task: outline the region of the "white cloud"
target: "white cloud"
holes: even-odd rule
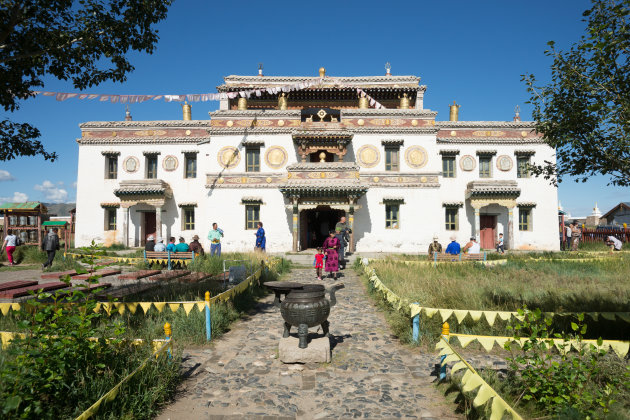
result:
[[[0,170],[0,182],[5,181],[11,181],[15,179],[8,171],[4,170]]]
[[[77,181],[76,181],[72,183],[72,188],[75,189],[77,188]]]
[[[67,202],[68,196],[68,192],[64,189],[58,187],[49,180],[45,180],[41,185],[35,185],[34,189],[43,193],[46,200],[50,202],[56,203],[60,203]]]
[[[0,203],[11,202],[25,202],[29,199],[28,198],[27,194],[19,192],[14,192],[14,193],[13,197],[0,197]]]

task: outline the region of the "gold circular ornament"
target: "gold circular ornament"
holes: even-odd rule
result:
[[[284,120],[280,119],[277,124],[281,127],[285,125],[285,124]]]
[[[234,123],[232,120],[228,120],[230,121],[227,121],[226,125],[229,127],[231,127],[235,124]]]
[[[391,124],[391,120],[389,119],[385,119],[385,125],[389,125]]]
[[[378,183],[380,179],[379,177],[373,177],[373,182]]]
[[[454,130],[450,132],[450,136],[454,137],[455,135],[456,137],[457,132],[456,134],[456,130],[455,132]]]
[[[366,122],[362,119],[359,119],[357,122],[357,123],[359,126],[363,126],[365,123]]]
[[[191,130],[186,130],[185,132],[186,136],[190,136],[191,134]]]
[[[274,180],[270,177],[267,177],[266,180],[267,183],[270,183]]]
[[[241,183],[245,184],[246,183],[247,183],[248,178],[246,177],[242,177],[241,179]]]
[[[326,178],[326,174],[325,172],[321,172],[320,174],[320,178]]]
[[[422,183],[426,183],[427,182],[427,178],[424,176],[423,177],[422,176],[420,180]]]
[[[418,124],[418,120],[414,119],[411,121],[412,126],[417,126]]]
[[[507,171],[511,170],[513,166],[513,162],[511,158],[509,156],[505,155],[500,155],[502,156],[497,157],[496,164],[497,168],[502,171]]]
[[[116,131],[114,131],[111,133],[112,137],[116,137],[117,135]]]
[[[235,167],[239,164],[241,157],[239,151],[236,147],[230,146],[226,146],[219,150],[217,157],[219,163],[222,167],[226,169],[230,169]]]
[[[223,184],[225,182],[224,179],[225,178],[219,178],[217,182],[220,184]]]
[[[527,137],[528,133],[525,131],[521,131],[521,136],[523,137]]]
[[[470,155],[466,155],[461,157],[460,162],[460,168],[465,171],[470,171],[474,170],[476,165],[476,161],[474,157]]]
[[[126,172],[131,173],[135,173],[139,168],[139,160],[135,157],[132,156],[125,158],[123,162],[123,168]]]
[[[423,168],[426,164],[428,159],[428,155],[426,151],[423,147],[419,146],[412,146],[407,148],[405,152],[405,159],[409,167],[416,169]]]
[[[167,155],[163,160],[162,163],[163,169],[170,172],[176,170],[178,166],[178,160],[175,156],[171,155]]]
[[[283,147],[277,146],[273,146],[268,148],[265,154],[265,160],[268,166],[273,169],[278,169],[283,167],[287,163],[288,155],[286,151]]]
[[[365,145],[360,147],[357,153],[358,161],[359,165],[363,167],[370,168],[374,167],[379,163],[380,159],[380,154],[377,148],[371,145]]]

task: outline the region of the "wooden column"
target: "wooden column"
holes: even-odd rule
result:
[[[348,220],[348,226],[351,231],[350,236],[349,251],[353,254],[355,250],[354,231],[354,206],[356,201],[356,197],[350,195],[349,200],[350,207],[349,205]]]
[[[480,242],[480,209],[478,208],[474,208],[474,219],[473,234],[477,241],[478,242]]]
[[[162,208],[161,206],[157,206],[155,207],[156,227],[156,240],[162,237],[162,218],[161,214],[162,212]]]
[[[122,208],[123,212],[123,245],[128,247],[129,245],[129,232],[128,225],[129,213],[129,209],[128,207],[124,207]]]
[[[298,203],[299,197],[297,196],[292,196],[291,198],[293,206],[292,209],[292,224],[293,240],[292,251],[297,253],[298,249],[298,237],[299,229],[298,230],[299,223],[299,219],[298,221],[299,215]]]

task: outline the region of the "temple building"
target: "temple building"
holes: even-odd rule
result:
[[[142,246],[149,234],[165,238],[182,236],[188,241],[196,234],[204,240],[214,221],[224,230],[223,251],[253,250],[258,220],[265,224],[268,252],[298,251],[319,246],[341,216],[345,215],[352,230],[350,249],[360,252],[425,252],[435,234],[445,246],[454,235],[461,244],[476,235],[483,248],[493,248],[500,232],[508,249],[558,249],[557,189],[544,179],[530,176],[529,163],[555,162],[555,153],[533,129],[534,123],[521,121],[517,113],[513,121],[458,121],[459,105],[452,104],[448,121],[436,121],[437,113],[424,107],[425,86],[414,76],[328,77],[322,68],[318,77],[228,76],[217,89],[221,96],[219,111],[209,112],[209,118],[192,120],[190,105],[184,103],[182,120],[136,121],[87,122],[80,125],[76,234],[76,246],[87,245],[92,241]]]

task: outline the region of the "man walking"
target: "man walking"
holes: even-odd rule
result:
[[[217,222],[212,224],[213,229],[209,232],[208,237],[210,241],[211,245],[211,256],[214,256],[215,254],[220,257],[221,253],[221,239],[224,235],[223,230],[218,228]]]
[[[337,224],[336,223],[335,229],[336,235],[339,240],[339,248],[338,252],[340,269],[345,269],[346,264],[345,257],[345,249],[349,243],[349,235],[351,232],[346,223],[346,217],[342,216]]]
[[[59,237],[57,233],[58,229],[53,227],[45,238],[42,245],[43,250],[47,252],[48,259],[46,263],[42,264],[42,269],[49,267],[51,267],[57,250],[59,250]]]

